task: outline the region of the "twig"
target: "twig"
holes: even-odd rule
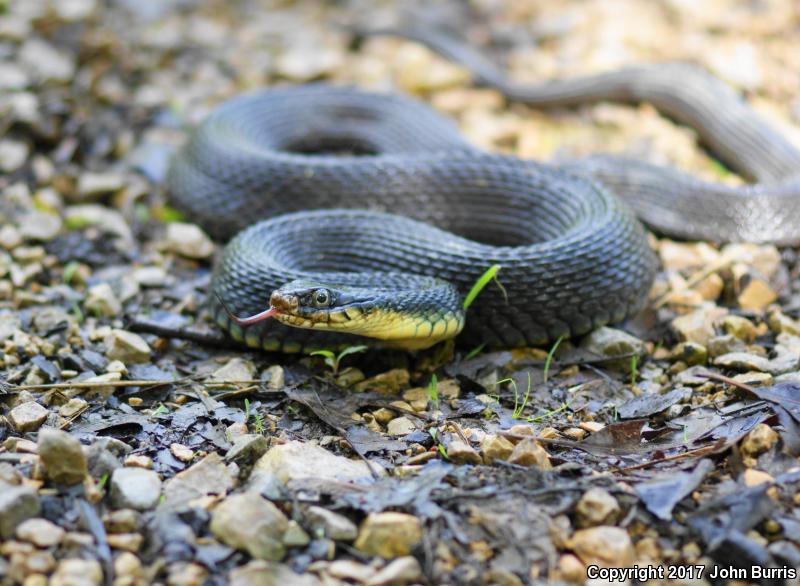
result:
[[[265,381],[257,380],[247,380],[227,381],[209,380],[203,381],[197,380],[197,376],[191,376],[172,380],[127,380],[105,381],[79,381],[71,383],[54,383],[30,385],[10,385],[6,392],[12,393],[26,390],[33,391],[40,390],[63,389],[88,389],[110,387],[125,387],[129,386],[154,387],[171,384],[184,384],[190,382],[194,382],[206,386],[240,385],[245,384],[251,385],[263,383]]]
[[[132,332],[149,333],[164,338],[172,339],[173,338],[182,339],[217,348],[237,348],[241,349],[241,344],[238,344],[231,339],[218,332],[200,332],[182,328],[172,328],[159,325],[146,321],[134,320],[127,324],[127,329]]]
[[[758,396],[753,387],[744,383],[742,383],[731,378],[720,374],[708,372],[706,373],[698,373],[697,376],[705,377],[714,380],[728,384],[746,392],[754,396]]]
[[[470,442],[466,437],[458,423],[454,421],[450,421],[449,423],[455,430],[465,445],[470,446]]]
[[[634,470],[646,468],[656,464],[666,462],[702,456],[715,453],[721,450],[726,444],[726,440],[723,437],[712,445],[696,448],[680,454],[658,458],[642,463],[621,468],[617,468],[618,471],[623,473]]]

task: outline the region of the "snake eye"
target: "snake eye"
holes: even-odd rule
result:
[[[314,306],[320,308],[329,306],[331,302],[331,293],[326,289],[317,289],[313,294],[313,302]]]

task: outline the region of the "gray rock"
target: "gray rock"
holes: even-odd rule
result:
[[[134,333],[118,329],[114,329],[104,340],[107,349],[106,356],[111,360],[119,360],[126,364],[144,363],[149,361],[151,349],[145,340],[138,335]]]
[[[62,82],[69,81],[75,73],[75,66],[73,60],[65,53],[39,38],[29,38],[20,49],[18,55],[21,63],[26,66],[26,70],[33,74],[39,82],[55,81]]]
[[[53,523],[43,518],[31,518],[18,525],[16,529],[16,535],[19,540],[29,542],[40,548],[46,548],[55,546],[61,543],[65,534],[65,530]]]
[[[166,285],[169,281],[168,275],[164,268],[157,266],[140,267],[132,272],[132,277],[140,287],[160,287]]]
[[[196,259],[205,259],[210,257],[214,251],[214,246],[213,242],[205,233],[201,228],[193,224],[181,223],[175,222],[167,225],[164,245],[167,250],[186,257]]]
[[[253,560],[247,564],[231,571],[229,576],[231,586],[321,586],[321,581],[311,573],[298,574],[285,564],[260,560]]]
[[[216,537],[229,546],[246,551],[255,559],[278,561],[285,556],[285,547],[283,537],[288,527],[288,519],[274,504],[252,491],[228,497],[213,510],[210,526],[211,531]]]
[[[111,476],[110,491],[111,503],[117,508],[123,509],[127,508],[143,511],[154,508],[158,503],[161,493],[161,480],[156,472],[141,468],[131,467],[129,468],[117,468]]]
[[[229,382],[233,383],[237,382],[253,380],[255,375],[256,369],[253,362],[236,357],[231,359],[224,365],[212,373],[210,380],[217,382]]]
[[[125,179],[121,175],[113,173],[82,173],[78,180],[77,190],[79,195],[84,198],[91,198],[113,193],[122,189],[125,184]]]
[[[21,327],[21,320],[18,314],[9,312],[10,313],[0,313],[0,342],[7,340],[13,337],[16,331],[18,331]]]
[[[18,229],[11,224],[4,224],[0,229],[0,247],[10,250],[18,246],[22,243],[22,237]]]
[[[716,357],[734,352],[742,352],[746,350],[746,345],[742,340],[731,334],[727,334],[720,336],[715,336],[709,339],[708,346],[708,351],[711,357]]]
[[[162,506],[169,509],[181,507],[192,500],[212,494],[218,495],[227,493],[234,486],[234,478],[222,459],[216,452],[212,452],[202,460],[189,468],[177,474],[165,483],[164,488],[165,499]]]
[[[76,205],[66,208],[64,215],[66,222],[68,226],[79,226],[91,225],[96,226],[103,231],[117,236],[127,243],[133,244],[134,240],[133,235],[127,223],[120,213],[112,209],[105,206],[94,204],[88,204],[84,205]]]
[[[47,241],[52,240],[61,231],[62,223],[60,216],[54,214],[36,211],[28,212],[21,220],[19,230],[21,237],[30,240]]]
[[[310,506],[306,513],[306,519],[309,527],[316,535],[320,532],[327,538],[338,541],[354,541],[358,535],[358,529],[356,525],[346,517],[342,515],[318,506]]]
[[[773,374],[781,374],[797,370],[800,365],[800,355],[795,351],[781,344],[777,344],[773,349],[775,356],[769,361],[769,372]]]
[[[1,484],[0,489],[0,538],[9,539],[13,537],[17,527],[26,520],[38,516],[40,512],[40,504],[36,490],[26,486],[16,486]]]
[[[310,541],[310,537],[306,531],[294,520],[290,520],[286,531],[283,536],[283,543],[288,547],[305,547]]]
[[[46,420],[49,414],[48,410],[34,401],[28,401],[15,407],[8,413],[7,418],[8,422],[17,432],[22,433],[38,430]]]
[[[240,465],[248,465],[253,463],[266,453],[269,447],[269,442],[265,436],[254,434],[245,434],[236,438],[233,445],[225,456],[225,461],[233,461]]]
[[[770,362],[767,358],[758,355],[741,352],[732,352],[718,357],[714,359],[714,365],[739,371],[751,371],[768,372],[770,369]]]
[[[271,448],[257,463],[250,477],[249,488],[263,494],[273,493],[290,483],[306,479],[331,480],[346,482],[370,482],[373,478],[366,463],[360,460],[353,460],[333,454],[315,444],[296,441],[292,441]],[[385,470],[373,463],[372,468],[380,475],[385,474]]]
[[[84,308],[94,315],[108,317],[114,317],[118,315],[122,312],[122,304],[115,294],[111,286],[107,283],[100,283],[89,288],[86,299],[84,303]]]
[[[27,159],[29,152],[29,148],[27,144],[22,142],[6,139],[8,140],[0,140],[0,171],[7,173],[11,173],[22,167]]]
[[[422,577],[422,569],[417,559],[411,556],[403,556],[393,560],[382,569],[372,576],[365,584],[367,586],[402,586],[409,584],[420,582]]]
[[[25,88],[29,85],[29,78],[25,71],[15,64],[6,62],[0,63],[0,90],[21,90]]]
[[[73,485],[82,482],[88,471],[88,464],[81,444],[78,439],[66,432],[59,430],[47,428],[40,431],[38,437],[37,446],[39,455],[47,476],[54,483],[66,485]]]
[[[680,385],[693,386],[698,386],[707,383],[709,379],[704,375],[708,372],[706,367],[700,366],[693,366],[675,375],[673,382]]]
[[[620,368],[626,370],[630,368],[631,362],[630,355],[643,356],[647,351],[646,345],[639,339],[623,331],[607,327],[601,327],[585,337],[581,344],[582,348],[599,356],[610,357],[628,356],[617,361],[607,363],[609,367]]]
[[[75,22],[89,18],[94,13],[97,8],[97,0],[59,0],[50,4],[52,8],[61,20],[69,22]]]

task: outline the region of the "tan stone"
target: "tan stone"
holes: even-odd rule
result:
[[[396,512],[384,512],[369,514],[360,527],[358,537],[355,543],[355,548],[370,555],[375,555],[385,558],[391,558],[408,555],[412,550],[422,539],[422,527],[419,519],[412,515]]]
[[[392,419],[387,426],[387,434],[394,436],[403,436],[416,431],[416,427],[414,423],[410,418],[403,416]]]
[[[676,242],[665,239],[660,241],[658,251],[664,268],[668,270],[681,270],[704,267],[713,265],[719,262],[720,253],[705,242],[691,243]]]
[[[591,489],[584,493],[578,502],[575,509],[577,523],[578,527],[582,528],[614,523],[620,513],[620,506],[616,499],[607,491],[601,488],[596,487]]]
[[[751,343],[755,339],[758,334],[756,326],[749,320],[743,317],[735,315],[729,315],[722,318],[721,325],[725,332],[734,336],[742,340],[747,343]]]
[[[720,296],[724,288],[724,280],[716,273],[712,273],[693,286],[693,290],[699,293],[704,300],[711,301],[716,301]]]
[[[572,554],[564,554],[559,558],[558,569],[561,576],[565,581],[574,584],[583,584],[586,579],[586,567],[580,560],[578,557]]]
[[[752,468],[749,468],[744,471],[743,476],[744,484],[749,487],[759,485],[765,483],[773,483],[775,478],[766,472]]]
[[[754,456],[769,450],[778,438],[778,434],[768,424],[760,423],[749,432],[742,442],[741,447],[742,451],[747,455]]]
[[[574,551],[577,556],[587,565],[596,564],[605,567],[622,567],[632,565],[635,559],[635,551],[631,540],[627,532],[621,528],[609,526],[599,526],[576,531],[567,543],[568,548]]]
[[[549,456],[542,446],[534,439],[528,438],[517,444],[508,459],[509,463],[525,466],[535,466],[547,470],[551,469],[551,465],[549,460]]]
[[[671,325],[682,342],[688,341],[707,346],[709,339],[715,335],[714,325],[717,320],[728,313],[726,309],[718,307],[709,303],[688,314],[680,316],[672,320]]]
[[[481,458],[477,451],[468,444],[460,440],[452,440],[447,448],[447,454],[449,459],[455,463],[466,464],[477,464],[481,463]]]
[[[505,437],[488,434],[482,441],[480,445],[484,460],[487,464],[491,464],[496,460],[507,460],[511,454],[514,448],[514,444]]]
[[[590,433],[595,433],[603,429],[605,425],[599,422],[595,421],[584,421],[579,424],[580,428]]]

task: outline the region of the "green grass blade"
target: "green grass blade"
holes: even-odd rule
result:
[[[433,405],[436,410],[439,410],[439,406],[438,381],[436,374],[433,374],[429,383],[428,388],[428,394],[429,400]]]
[[[492,279],[494,279],[501,267],[502,266],[496,264],[489,267],[479,278],[472,287],[465,298],[463,304],[463,309],[466,311],[474,301],[478,295]]]
[[[562,334],[556,341],[549,352],[547,358],[545,362],[543,376],[543,382],[546,384],[548,380],[548,376],[550,368],[554,355],[558,348],[564,337]]]
[[[467,361],[475,357],[482,352],[482,351],[486,345],[486,343],[482,343],[471,350],[462,360]]]
[[[365,352],[369,347],[365,345],[352,345],[354,346],[349,346],[342,350],[339,354],[337,358],[337,362],[341,362],[342,359],[346,356],[356,353]]]

